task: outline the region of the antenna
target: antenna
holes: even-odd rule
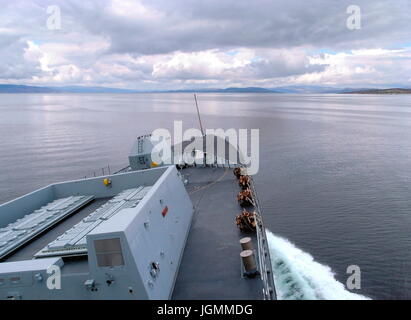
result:
[[[204,132],[201,120],[199,109],[198,105],[197,100],[196,94],[194,94],[194,97],[197,111],[200,127],[202,135],[205,136],[204,133]]]

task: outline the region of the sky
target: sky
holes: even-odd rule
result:
[[[192,0],[37,0],[0,0],[0,83],[48,86],[101,86],[142,90],[160,90],[259,86],[269,88],[294,85],[307,85],[341,87],[411,87],[411,0],[270,0]]]

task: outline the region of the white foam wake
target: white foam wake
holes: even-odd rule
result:
[[[349,300],[370,299],[364,296],[347,291],[343,284],[337,281],[330,267],[321,264],[315,261],[311,255],[303,251],[287,240],[277,236],[267,230],[267,236],[272,262],[278,299],[301,299],[314,300],[318,299],[335,300]]]

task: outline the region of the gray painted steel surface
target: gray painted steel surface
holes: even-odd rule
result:
[[[154,146],[150,139],[150,135],[147,135],[138,137],[133,146],[130,153],[129,158],[130,167],[134,170],[140,170],[147,169],[152,167],[152,163],[151,154]]]
[[[195,212],[192,225],[172,298],[176,300],[193,299],[205,300],[222,299],[263,299],[263,284],[260,277],[250,279],[242,277],[240,253],[242,250],[239,241],[244,235],[238,229],[235,222],[235,216],[243,210],[238,205],[236,197],[239,190],[238,183],[230,168],[205,167],[207,168],[189,168],[182,171],[183,176],[188,180],[187,189],[195,208]],[[253,239],[254,247],[257,248],[257,240],[254,234],[248,235]]]
[[[230,145],[224,154],[215,151],[206,155],[195,152],[196,167],[189,167],[180,172],[173,166],[142,170],[151,167],[151,146],[148,135],[139,139],[134,146],[129,159],[131,169],[136,171],[123,170],[117,174],[95,178],[65,182],[51,185],[4,204],[0,206],[0,238],[6,238],[11,226],[20,226],[10,230],[16,233],[28,227],[32,232],[32,240],[5,258],[0,265],[0,299],[237,299],[275,299],[270,259],[258,202],[256,207],[258,227],[257,235],[251,235],[255,250],[258,271],[263,272],[261,278],[248,279],[244,276],[240,257],[241,247],[238,240],[243,236],[235,226],[235,215],[242,211],[235,200],[239,188],[230,168],[234,163],[227,161]],[[50,290],[46,285],[47,271],[50,266],[58,266],[61,271],[61,290]],[[47,234],[35,231],[42,225],[48,227]],[[215,162],[210,166],[205,166],[205,155]],[[64,206],[75,198],[77,204]],[[7,241],[17,246],[19,241]],[[49,211],[38,210],[50,206]],[[51,212],[59,212],[51,219]],[[60,224],[48,223],[54,219]]]
[[[13,210],[16,216],[22,215],[18,209],[36,210],[47,202],[52,202],[56,198],[91,194],[97,199],[114,198],[112,203],[129,203],[115,212],[106,211],[111,217],[98,217],[96,211],[83,218],[80,223],[87,219],[101,221],[98,225],[87,233],[86,238],[87,255],[81,257],[45,258],[0,263],[0,299],[33,299],[167,299],[171,296],[192,218],[193,207],[176,167],[165,167],[90,179],[74,181],[52,185],[0,206],[0,213]],[[61,270],[61,290],[50,290],[46,285],[47,276],[37,277],[38,271],[35,266],[44,262],[42,273],[50,263],[57,261]],[[22,279],[22,286],[15,287],[16,278]],[[110,185],[103,184],[104,178],[110,179]]]
[[[34,255],[36,258],[48,256],[59,256],[81,254],[87,254],[87,243],[86,238],[89,233],[104,221],[109,219],[124,208],[136,207],[139,202],[144,197],[151,187],[141,187],[126,190],[107,202],[70,229],[66,231],[56,239]]]
[[[56,200],[47,205],[40,208],[32,213],[27,215],[4,228],[0,229],[0,258],[4,257],[20,247],[22,245],[61,220],[73,213],[83,206],[90,202],[94,198],[91,196],[72,196],[65,198]]]

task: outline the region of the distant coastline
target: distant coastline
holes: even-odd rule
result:
[[[139,90],[125,89],[102,87],[75,86],[55,87],[44,87],[36,86],[16,85],[0,84],[0,93],[76,93],[197,93],[268,93],[286,93],[283,91],[279,91],[275,89],[270,89],[258,87],[242,87],[216,88],[192,89],[162,90]]]
[[[103,87],[74,86],[54,87],[50,86],[48,87],[6,84],[0,84],[0,93],[14,93],[12,94],[27,93],[55,94],[64,93],[150,93],[240,93],[285,94],[411,94],[411,89],[407,88],[392,88],[386,89],[364,88],[340,88],[320,86],[313,86],[295,85],[270,88],[254,87],[240,87],[218,88],[179,89],[173,90],[139,90],[115,88]]]
[[[16,85],[0,84],[0,93],[134,93],[138,92],[134,90],[121,89],[101,87],[89,87],[77,86],[55,87],[28,86],[24,85]]]
[[[392,95],[393,94],[411,94],[411,89],[401,88],[391,88],[387,89],[373,89],[361,90],[349,92],[344,92],[347,94],[388,94]]]

